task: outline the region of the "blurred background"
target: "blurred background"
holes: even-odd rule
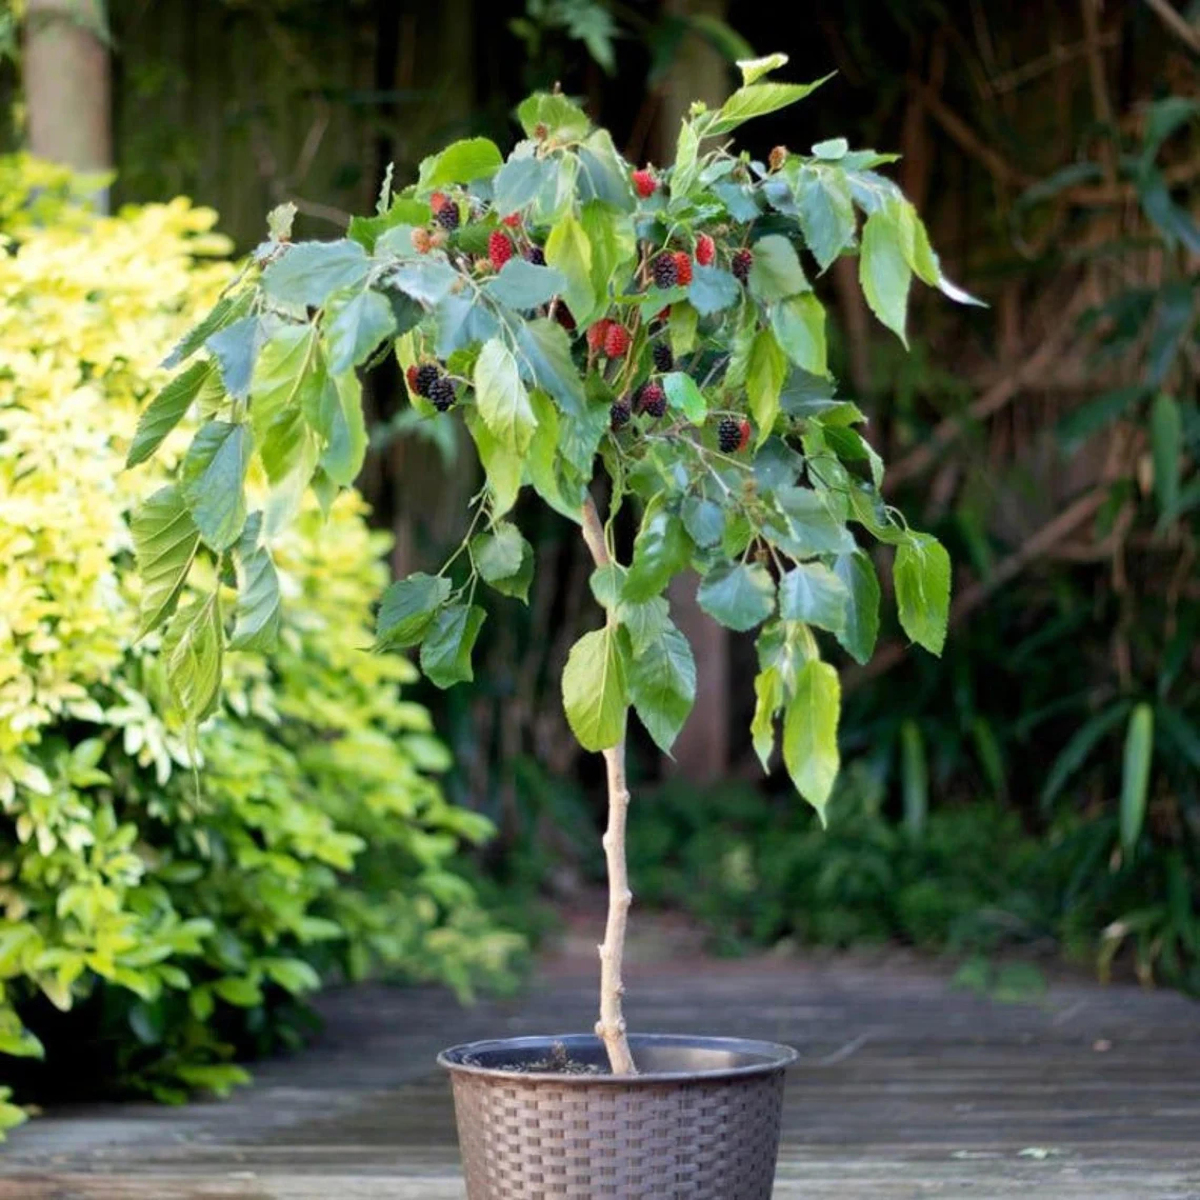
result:
[[[992,986],[996,950],[1019,951],[1023,962],[1063,958],[1200,992],[1200,477],[1200,332],[1200,4],[1192,0],[960,0],[816,0],[795,6],[702,0],[439,0],[29,0],[0,10],[0,147],[103,177],[74,187],[118,209],[184,196],[213,209],[234,258],[263,238],[265,211],[293,199],[301,237],[338,237],[351,214],[371,212],[388,164],[405,183],[426,153],[469,133],[512,144],[512,108],[527,91],[556,83],[583,100],[633,162],[668,163],[681,113],[694,96],[717,101],[733,87],[735,59],[785,50],[790,80],[838,74],[801,107],[751,126],[749,148],[761,157],[778,142],[800,151],[828,136],[904,156],[893,171],[925,217],[949,275],[991,306],[961,309],[928,292],[914,298],[909,354],[867,314],[849,257],[816,284],[830,304],[835,374],[868,414],[895,504],[946,542],[957,565],[952,633],[942,660],[909,652],[893,627],[870,667],[845,671],[844,772],[824,834],[781,776],[764,779],[750,747],[752,645],[706,622],[682,591],[675,599],[701,665],[699,703],[670,763],[647,740],[633,745],[632,871],[639,903],[691,914],[716,950],[899,942],[962,956],[964,982]],[[447,802],[492,821],[496,836],[454,861],[489,923],[537,935],[564,905],[585,904],[600,877],[601,778],[567,732],[556,689],[568,646],[593,623],[586,554],[570,526],[545,510],[520,521],[537,532],[537,571],[528,606],[499,600],[476,657],[476,685],[442,694],[409,683],[450,753],[438,765]],[[460,539],[464,502],[480,484],[471,449],[414,421],[392,362],[369,377],[373,448],[361,483],[372,527],[389,535],[391,570],[429,569]],[[10,157],[0,225],[8,234],[62,179],[12,182],[29,161]]]

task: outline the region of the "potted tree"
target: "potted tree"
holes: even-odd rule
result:
[[[769,1197],[774,1172],[785,1047],[736,1040],[628,1035],[622,1013],[622,953],[631,895],[625,862],[625,732],[630,707],[662,750],[669,751],[695,699],[695,662],[662,593],[679,571],[699,571],[698,604],[731,630],[759,630],[753,741],[765,765],[777,746],[799,793],[823,815],[838,768],[839,679],[813,631],[824,630],[860,663],[871,655],[879,621],[880,583],[856,531],[894,547],[893,578],[900,620],[911,639],[937,654],[944,640],[951,576],[946,552],[881,500],[882,462],[859,430],[864,414],[836,395],[827,364],[825,314],[809,276],[854,253],[872,311],[903,339],[912,276],[963,302],[971,299],[946,280],[919,218],[895,185],[875,170],[893,156],[852,150],[838,137],[798,155],[778,146],[765,164],[731,150],[727,137],[746,121],[797,102],[818,86],[769,81],[784,55],[742,63],[743,84],[719,110],[693,105],[669,170],[633,169],[565,95],[534,94],[516,112],[525,135],[506,159],[488,139],[461,140],[423,162],[417,182],[393,194],[387,181],[375,216],[353,220],[343,240],[293,243],[285,208],[237,282],[167,360],[184,368],[147,407],[129,457],[134,464],[154,454],[191,407],[200,414],[174,483],[147,499],[133,524],[147,633],[158,629],[172,703],[192,728],[218,703],[223,650],[265,645],[275,634],[281,600],[270,540],[314,496],[323,507],[358,475],[367,443],[357,370],[393,350],[404,367],[413,406],[430,420],[465,422],[487,475],[458,549],[437,574],[417,573],[390,586],[378,611],[377,650],[418,650],[422,671],[439,687],[472,680],[471,650],[486,616],[479,585],[524,598],[535,557],[511,515],[523,486],[578,525],[596,566],[590,583],[605,620],[572,647],[561,681],[567,719],[583,748],[604,754],[608,785],[608,917],[600,952],[599,1016],[594,1034],[483,1043],[446,1050],[440,1060],[452,1073],[470,1197]],[[632,507],[637,530],[630,549],[617,544],[617,515]],[[177,604],[191,571],[207,582],[198,599]]]

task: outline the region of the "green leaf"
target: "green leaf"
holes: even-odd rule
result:
[[[213,420],[199,429],[184,459],[181,470],[181,488],[194,522],[206,544],[216,551],[222,551],[233,545],[241,534],[246,518],[245,479],[252,451],[252,439],[247,425]]]
[[[540,126],[544,127],[547,135],[558,140],[583,140],[591,130],[591,123],[582,109],[561,94],[535,93],[522,102],[517,109],[517,117],[528,137],[537,138]]]
[[[794,247],[788,238],[777,234],[771,234],[760,239],[753,245],[753,261],[749,276],[750,292],[766,305],[811,290]]]
[[[131,468],[148,460],[185,415],[190,406],[213,373],[213,363],[201,360],[195,362],[166,384],[142,414],[126,459],[126,467]]]
[[[812,293],[803,293],[771,306],[771,326],[780,345],[787,356],[794,364],[815,375],[824,376],[828,374],[824,308]]]
[[[546,186],[557,174],[557,168],[553,159],[541,159],[531,153],[527,156],[512,156],[499,170],[492,181],[495,210],[503,215],[519,212],[531,205]]]
[[[755,751],[765,771],[770,772],[770,761],[775,745],[775,718],[784,701],[784,684],[782,674],[775,668],[767,668],[757,673],[754,683],[756,706],[751,725],[752,738]]]
[[[238,594],[235,612],[235,626],[228,647],[234,650],[269,652],[277,645],[282,615],[278,577],[270,552],[244,535],[238,551],[237,564]],[[261,513],[250,520],[257,526],[261,523]],[[248,521],[246,535],[251,534],[251,525]]]
[[[742,290],[736,278],[729,272],[721,268],[697,264],[693,269],[693,277],[688,289],[688,298],[698,315],[707,316],[735,305],[741,297]]]
[[[721,624],[735,631],[745,631],[753,628],[771,615],[775,606],[775,586],[768,571],[760,563],[746,564],[721,564],[705,576],[697,591],[697,600],[701,608]]]
[[[305,242],[294,245],[267,267],[262,276],[262,288],[270,296],[291,305],[321,307],[335,291],[361,284],[370,272],[370,261],[363,247],[349,238],[326,242]]]
[[[577,323],[582,326],[587,324],[596,306],[596,296],[592,281],[592,250],[588,237],[578,219],[569,211],[552,228],[545,244],[546,264],[562,273],[567,282],[563,295]]]
[[[673,354],[678,357],[688,353],[695,347],[699,316],[698,310],[689,303],[679,302],[671,305],[669,323],[669,336]]]
[[[710,500],[695,496],[688,496],[681,505],[681,517],[686,530],[696,545],[703,548],[717,545],[722,539],[725,528],[725,512],[720,505]]]
[[[384,593],[377,620],[376,635],[376,648],[397,649],[409,647],[422,641],[437,612],[450,596],[451,584],[447,578],[415,572],[406,578],[392,583]]]
[[[636,712],[658,747],[668,755],[693,706],[696,692],[696,668],[691,648],[686,637],[668,620],[659,629],[656,636],[648,640],[629,666],[628,676],[629,694]]]
[[[515,502],[521,486],[524,466],[522,456],[501,443],[477,412],[468,412],[466,423],[474,441],[486,476],[491,500],[491,511],[493,518],[497,519],[509,511]]]
[[[840,635],[845,629],[850,596],[845,584],[832,570],[818,562],[800,564],[783,576],[779,586],[779,614],[786,620],[802,621]]]
[[[628,635],[632,656],[637,659],[660,636],[662,631],[670,622],[670,613],[668,601],[659,595],[643,602],[632,602],[622,599],[616,609],[617,619]]]
[[[581,199],[586,207],[596,201],[622,212],[632,211],[636,206],[634,194],[626,165],[614,145],[608,130],[599,129],[593,132],[577,150],[579,165],[578,185]]]
[[[798,673],[795,692],[788,702],[784,719],[783,740],[784,761],[790,776],[798,791],[817,811],[823,825],[826,820],[825,811],[840,765],[837,737],[840,710],[840,684],[837,673],[829,664],[812,659],[803,664]]]
[[[771,330],[764,328],[757,333],[751,348],[747,372],[746,387],[750,410],[758,427],[758,442],[760,446],[770,436],[780,409],[780,395],[788,370],[787,360]]]
[[[675,574],[686,566],[690,558],[690,545],[684,526],[679,518],[659,507],[649,507],[643,519],[643,523],[635,540],[631,562],[621,598],[634,603],[645,601],[658,594]]]
[[[286,477],[304,456],[307,433],[304,420],[304,410],[317,411],[323,406],[322,391],[329,383],[326,372],[318,369],[318,346],[316,328],[308,325],[288,325],[279,329],[263,347],[256,364],[250,388],[250,416],[260,454],[269,479],[274,483]]]
[[[678,371],[665,374],[661,381],[671,407],[680,411],[694,424],[702,424],[707,414],[707,403],[699,388],[691,376]]]
[[[1179,503],[1181,459],[1183,444],[1183,424],[1180,406],[1173,396],[1160,392],[1151,406],[1150,419],[1150,437],[1154,476],[1154,487],[1161,515],[1159,524],[1161,529],[1174,515]]]
[[[835,560],[834,572],[847,590],[847,599],[845,628],[836,635],[845,650],[860,663],[865,664],[871,657],[877,640],[879,627],[880,588],[874,567],[869,556],[861,549],[840,556]]]
[[[863,229],[859,269],[860,282],[869,305],[880,321],[894,332],[907,345],[905,329],[909,288],[911,283],[912,271],[906,260],[895,218],[890,210],[880,209],[870,215]]]
[[[476,362],[474,376],[477,408],[483,420],[501,447],[517,455],[522,455],[528,450],[537,422],[527,391],[520,378],[516,359],[500,339],[491,339],[484,346]]]
[[[812,146],[812,153],[814,157],[827,161],[838,161],[845,157],[849,149],[849,143],[843,136],[831,139],[825,140]]]
[[[572,357],[569,338],[565,330],[554,321],[544,318],[521,324],[517,334],[519,363],[523,377],[552,396],[566,415],[577,415],[583,412],[585,404],[584,388]]]
[[[217,593],[213,594],[176,611],[163,636],[162,653],[166,663],[166,678],[172,700],[190,726],[199,723],[215,709],[220,693],[223,652],[223,630]]]
[[[437,687],[445,689],[459,682],[470,682],[474,678],[471,657],[473,647],[486,615],[485,610],[476,605],[454,604],[442,608],[436,613],[431,627],[425,635],[420,652],[420,663],[423,674]]]
[[[331,396],[331,416],[325,448],[320,458],[320,465],[333,483],[347,488],[353,484],[362,468],[368,443],[368,438],[362,404],[361,383],[352,371],[344,373],[330,382],[326,390]]]
[[[637,255],[637,238],[632,218],[600,202],[592,202],[584,205],[580,213],[580,223],[591,250],[591,290],[599,307],[603,309],[612,286],[622,291],[632,274]]]
[[[583,749],[595,752],[615,746],[624,736],[628,703],[626,665],[615,626],[606,627],[586,634],[572,647],[562,676],[562,691],[564,707],[570,728]]]
[[[226,326],[206,340],[205,346],[216,359],[224,386],[229,395],[237,399],[244,399],[248,392],[254,367],[260,328],[258,316],[247,316]]]
[[[768,56],[746,60],[739,60],[736,64],[741,72],[744,85],[750,85],[755,83],[760,79],[787,64],[789,57],[783,53],[774,53]]]
[[[1145,819],[1153,752],[1153,712],[1149,704],[1143,702],[1136,705],[1130,717],[1124,749],[1119,819],[1121,845],[1126,854],[1133,851],[1141,834]]]
[[[507,522],[502,522],[489,531],[472,539],[471,552],[474,564],[482,579],[502,594],[526,600],[533,573],[533,549],[515,526]]]
[[[822,269],[826,270],[832,263],[852,242],[856,226],[850,188],[845,176],[840,170],[804,168],[800,173],[796,191],[800,225],[806,243]]]
[[[379,293],[369,290],[362,290],[349,295],[343,295],[332,301],[328,309],[325,333],[330,371],[336,374],[352,369],[364,362],[372,355],[383,340],[394,332],[396,325],[392,307],[387,298]]]
[[[517,310],[531,310],[549,302],[554,296],[563,292],[566,286],[566,279],[560,272],[551,268],[533,264],[522,258],[514,257],[506,263],[498,274],[483,285],[483,292],[506,307]]]
[[[855,544],[844,525],[830,511],[823,496],[810,488],[782,486],[776,488],[775,497],[783,518],[782,526],[770,525],[770,535],[774,543],[794,558],[806,558],[818,554],[851,552]]]
[[[422,193],[452,183],[467,183],[492,176],[502,166],[503,158],[497,146],[487,138],[477,137],[454,142],[439,154],[423,161],[420,168],[418,188]]]
[[[538,423],[525,462],[530,481],[540,497],[558,513],[577,523],[581,520],[581,508],[584,496],[584,481],[559,453],[559,413],[547,394],[535,388],[530,397]]]
[[[221,297],[206,316],[186,333],[162,362],[160,366],[172,370],[193,355],[215,333],[243,316],[251,304],[254,294],[252,289],[247,289],[235,295]]]
[[[155,492],[134,511],[130,524],[138,572],[142,582],[141,615],[138,634],[139,638],[158,627],[174,610],[187,578],[199,544],[200,536],[178,485],[172,484]]]
[[[950,558],[939,542],[930,535],[917,533],[898,546],[894,563],[893,576],[901,624],[910,638],[936,655],[940,655],[944,643],[948,621],[951,580]]]
[[[743,87],[732,94],[712,120],[705,123],[703,130],[704,136],[714,136],[727,133],[749,120],[784,108],[804,98],[833,75],[828,75],[810,84],[753,83]]]
[[[456,270],[447,263],[438,259],[424,258],[419,260],[404,262],[389,270],[386,277],[387,284],[398,289],[422,304],[434,308],[449,296],[461,282],[461,278]]]

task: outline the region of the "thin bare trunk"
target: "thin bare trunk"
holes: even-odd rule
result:
[[[637,1073],[629,1048],[622,1008],[624,989],[622,973],[628,913],[632,900],[626,864],[626,818],[630,799],[625,774],[625,740],[623,736],[616,745],[604,751],[608,792],[608,825],[603,839],[609,887],[608,910],[604,941],[599,948],[601,970],[600,1015],[594,1030],[605,1046],[613,1075],[631,1075]],[[583,535],[597,567],[607,566],[610,561],[603,528],[593,501],[589,496],[583,505],[582,520]]]

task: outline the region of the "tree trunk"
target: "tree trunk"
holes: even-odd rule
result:
[[[81,172],[107,172],[113,167],[111,120],[111,83],[107,23],[102,0],[28,0],[23,70],[31,153]],[[95,196],[96,205],[106,212],[108,205],[107,186]]]

